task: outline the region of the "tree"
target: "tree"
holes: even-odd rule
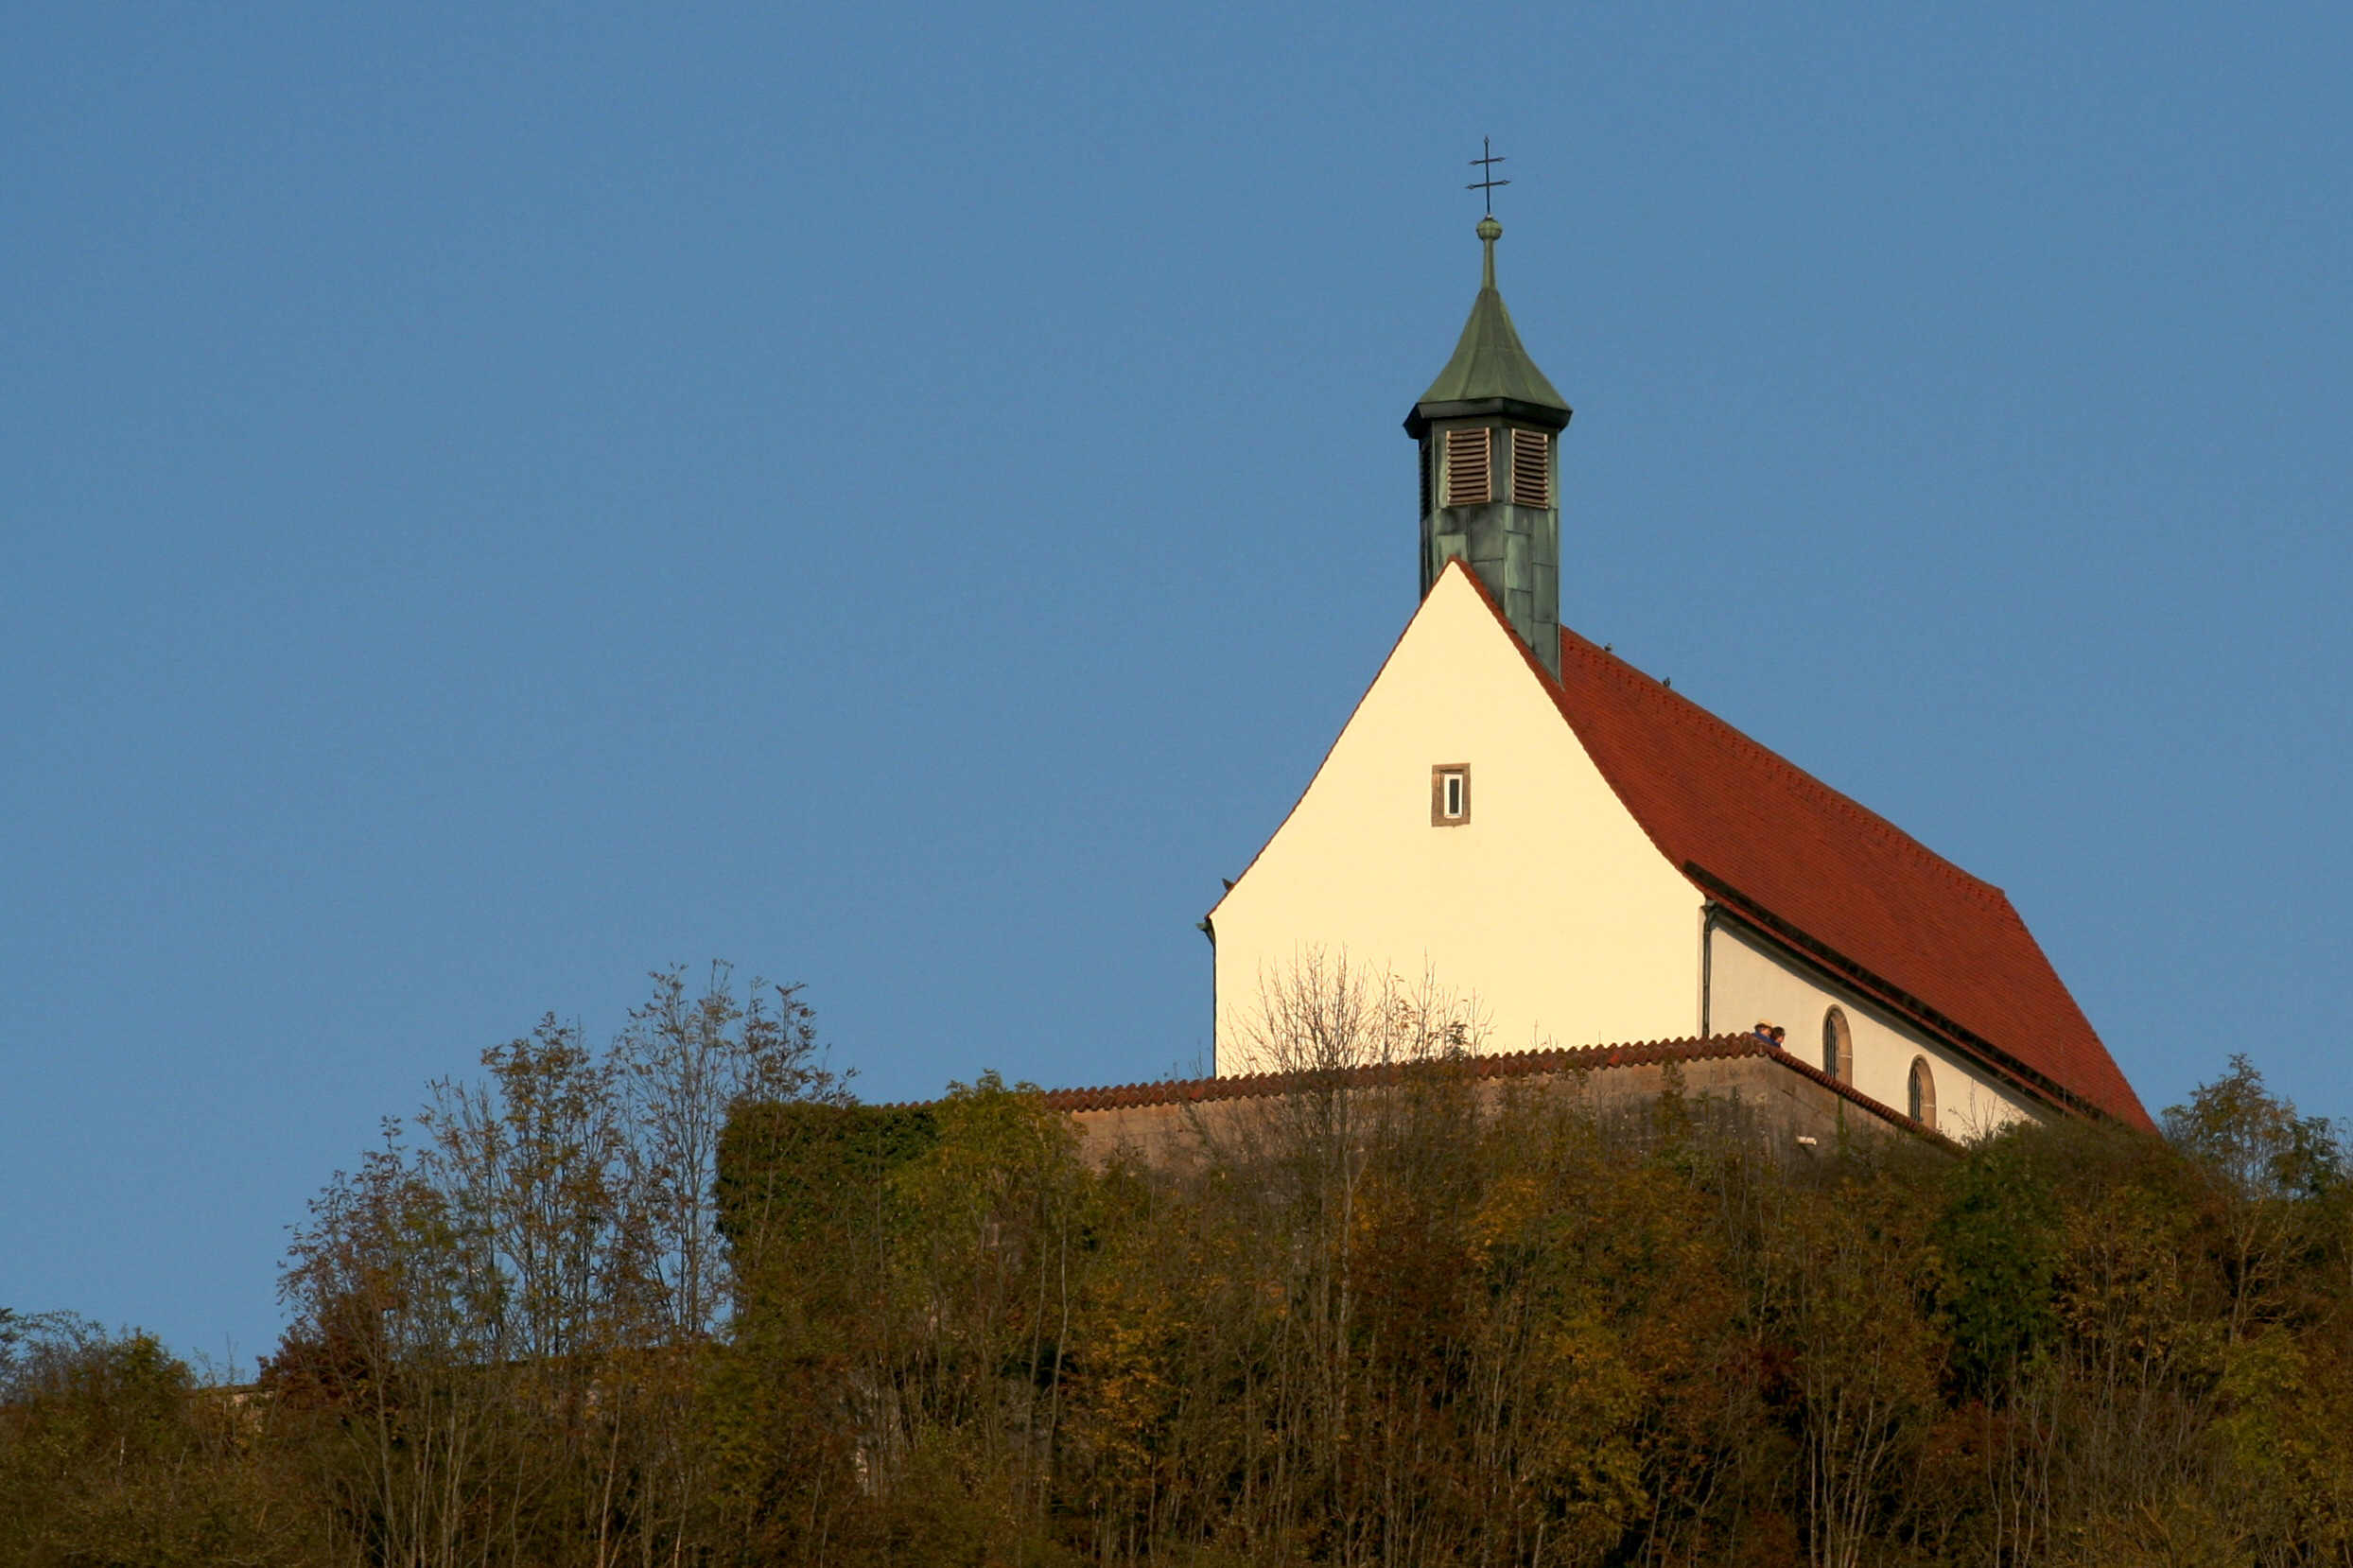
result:
[[[394,1123],[354,1176],[338,1175],[296,1233],[282,1291],[294,1318],[269,1378],[291,1403],[322,1413],[346,1452],[325,1473],[352,1539],[384,1561],[441,1564],[491,1547],[552,1562],[672,1555],[706,1534],[704,1448],[694,1401],[730,1289],[714,1193],[720,1131],[730,1109],[753,1095],[820,1100],[841,1092],[820,1061],[811,1015],[794,986],[738,999],[727,965],[716,964],[698,993],[676,968],[654,974],[653,995],[606,1050],[592,1049],[580,1027],[548,1014],[532,1035],[483,1051],[481,1078],[434,1082],[411,1149]]]
[[[252,1456],[272,1436],[268,1414],[233,1391],[208,1385],[148,1333],[110,1332],[67,1313],[22,1316],[0,1308],[0,1564],[140,1563],[168,1568],[232,1562],[265,1568],[316,1561],[326,1543],[280,1477]]]
[[[755,980],[746,998],[738,1001],[729,966],[714,962],[700,995],[689,995],[682,968],[655,972],[653,998],[634,1011],[613,1052],[627,1128],[627,1178],[639,1228],[640,1263],[659,1297],[669,1334],[680,1343],[708,1335],[718,1324],[731,1297],[729,1257],[721,1242],[717,1193],[720,1148],[728,1115],[745,1104],[845,1104],[846,1085],[824,1065],[811,1010],[797,984],[769,987]]]
[[[2219,1246],[2231,1297],[2226,1336],[2235,1343],[2253,1324],[2280,1308],[2276,1297],[2294,1260],[2312,1246],[2334,1214],[2348,1182],[2347,1159],[2337,1127],[2326,1118],[2301,1116],[2292,1103],[2274,1096],[2245,1054],[2235,1054],[2224,1076],[2197,1089],[2187,1104],[2169,1107],[2163,1119],[2169,1139],[2203,1175],[2220,1230]]]

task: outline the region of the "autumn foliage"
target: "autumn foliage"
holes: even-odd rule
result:
[[[2272,1100],[2243,1061],[2170,1118],[2170,1143],[2086,1124],[2019,1128],[1960,1155],[1874,1136],[1839,1149],[1799,1150],[1741,1106],[1668,1098],[1638,1118],[1606,1123],[1538,1086],[1499,1104],[1440,1068],[1393,1089],[1301,1096],[1238,1131],[1201,1131],[1195,1162],[1090,1162],[1039,1098],[985,1078],[927,1110],[921,1125],[855,1107],[756,1107],[732,1126],[729,1193],[744,1271],[736,1333],[712,1389],[740,1497],[774,1502],[754,1538],[766,1560],[1825,1564],[2353,1562],[2353,1326],[2346,1172],[2328,1130]]]
[[[1393,1564],[2353,1564],[2353,1187],[2333,1130],[2275,1099],[2243,1059],[2168,1117],[2165,1141],[2084,1123],[2019,1127],[1958,1154],[1879,1134],[1803,1149],[1753,1107],[1680,1095],[1613,1119],[1538,1081],[1497,1092],[1448,1069],[1446,1036],[1418,1071],[1272,1100],[1150,1165],[1085,1144],[1037,1093],[985,1074],[921,1108],[857,1106],[821,1068],[792,992],[759,1011],[673,978],[611,1053],[556,1026],[491,1054],[480,1085],[442,1087],[415,1146],[394,1139],[322,1195],[289,1261],[289,1334],[258,1388],[210,1390],[153,1341],[56,1319],[0,1318],[0,1563]]]

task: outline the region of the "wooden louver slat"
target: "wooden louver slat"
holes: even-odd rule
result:
[[[1490,432],[1488,428],[1450,429],[1445,434],[1446,485],[1446,505],[1455,506],[1487,503],[1493,498],[1490,453]]]
[[[1513,429],[1511,433],[1512,490],[1513,500],[1519,505],[1536,509],[1549,509],[1552,503],[1549,465],[1549,437],[1541,430]]]

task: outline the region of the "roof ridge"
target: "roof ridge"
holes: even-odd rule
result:
[[[1955,881],[1965,893],[1989,904],[2007,904],[2006,893],[1997,885],[1969,872],[1875,811],[1804,768],[1694,700],[1565,625],[1559,628],[1565,645],[1573,638],[1578,653],[1602,675],[1624,684],[1645,683],[1671,701],[1669,713],[1676,722],[1699,723],[1722,734],[1799,784],[1819,793],[1835,810],[1899,848],[1921,859],[1931,869]]]

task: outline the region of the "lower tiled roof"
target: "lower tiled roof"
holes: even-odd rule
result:
[[[1474,1080],[1550,1076],[1673,1063],[1741,1058],[1762,1058],[1821,1085],[1865,1112],[1924,1137],[1949,1143],[1943,1135],[1752,1034],[1453,1056],[1414,1062],[1281,1072],[1241,1074],[1044,1091],[1043,1102],[1052,1110],[1078,1113],[1274,1097],[1333,1088],[1372,1087],[1405,1082],[1418,1075],[1452,1074]]]

